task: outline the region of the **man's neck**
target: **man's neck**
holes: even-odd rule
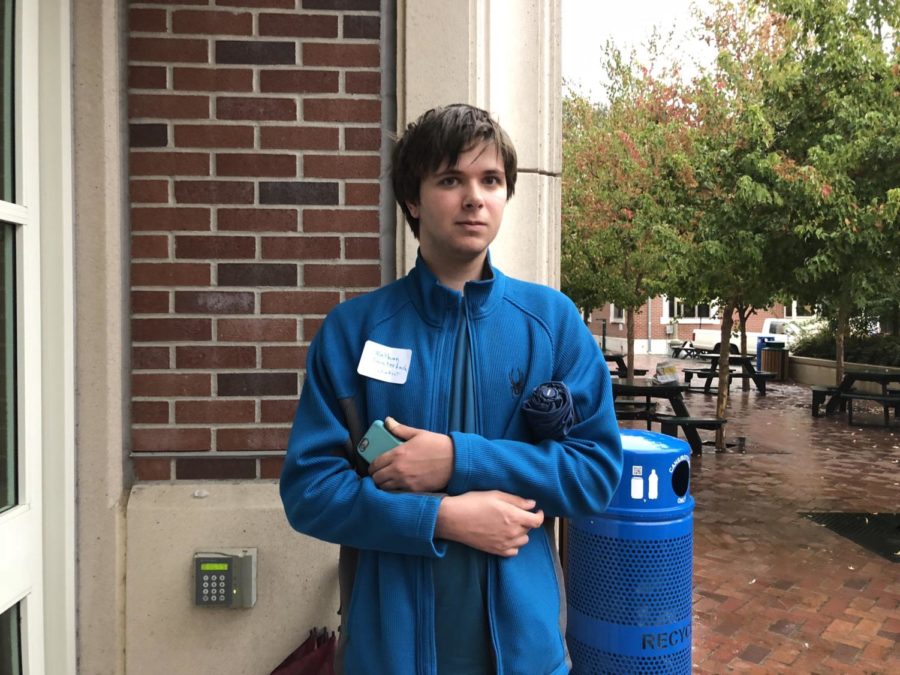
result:
[[[482,280],[484,276],[486,260],[486,253],[470,262],[455,264],[445,260],[438,262],[423,258],[431,271],[444,286],[460,292],[464,292],[464,287],[467,282]]]

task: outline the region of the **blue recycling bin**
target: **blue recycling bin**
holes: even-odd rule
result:
[[[770,336],[761,336],[757,338],[756,351],[756,370],[762,370],[762,352],[767,343],[771,343],[775,341],[775,338]]]
[[[575,674],[619,673],[690,673],[693,548],[693,499],[690,493],[690,449],[686,441],[657,433],[637,430],[621,430],[624,455],[623,477],[605,513],[570,521],[567,544],[568,645]]]

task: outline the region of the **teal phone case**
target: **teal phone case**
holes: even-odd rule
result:
[[[369,428],[364,436],[357,445],[357,451],[369,464],[382,454],[400,445],[403,441],[397,438],[385,429],[382,420],[376,420]]]

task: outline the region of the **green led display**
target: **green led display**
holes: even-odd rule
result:
[[[201,563],[200,567],[201,571],[227,571],[229,568],[229,563]]]

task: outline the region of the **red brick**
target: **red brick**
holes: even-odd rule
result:
[[[215,62],[221,64],[273,65],[277,64],[288,65],[293,65],[297,63],[296,45],[293,41],[275,41],[271,40],[247,41],[216,40],[215,47]]]
[[[179,259],[251,259],[255,257],[256,249],[255,239],[251,237],[229,236],[176,236],[175,241],[175,257]]]
[[[303,216],[303,232],[366,232],[377,233],[379,229],[379,216],[377,211],[373,210],[305,210]]]
[[[165,32],[167,27],[166,18],[166,12],[164,9],[138,8],[132,8],[129,10],[128,23],[128,29],[130,33],[139,32]]]
[[[175,312],[180,314],[184,313],[203,314],[253,314],[255,307],[255,301],[253,292],[203,291],[175,291]]]
[[[175,186],[175,197],[178,203],[235,204],[249,204],[254,202],[254,187],[252,183],[239,181],[176,181]]]
[[[229,92],[251,92],[253,88],[253,73],[250,69],[203,68],[175,67],[173,73],[174,90]]]
[[[175,417],[176,423],[183,424],[213,423],[249,423],[255,421],[255,403],[251,400],[244,401],[224,400],[207,400],[203,401],[175,401]]]
[[[347,72],[345,75],[345,92],[351,94],[380,94],[380,89],[381,81],[379,72],[375,71],[369,72],[365,70],[360,72]]]
[[[345,183],[345,203],[349,206],[377,206],[380,202],[380,185],[377,183]]]
[[[132,331],[132,341],[139,342],[204,341],[211,339],[211,319],[151,318],[144,319],[136,318],[131,321]]]
[[[297,323],[295,319],[220,319],[217,323],[217,337],[220,342],[272,342],[297,341]]]
[[[282,424],[292,422],[295,416],[297,405],[297,400],[293,398],[282,400],[265,400],[261,401],[261,422]]]
[[[351,287],[366,288],[379,286],[381,282],[380,269],[379,265],[323,265],[311,264],[304,266],[303,277],[305,286],[310,287],[328,286],[337,287]]]
[[[303,162],[303,175],[307,178],[342,178],[365,179],[378,179],[380,172],[380,158],[376,155],[345,155],[305,155]]]
[[[365,39],[378,40],[380,37],[380,17],[376,15],[362,15],[346,14],[343,18],[343,27],[342,36],[346,39]]]
[[[181,374],[171,373],[133,373],[132,378],[132,395],[136,397],[162,397],[209,396],[211,392],[211,375],[201,373]]]
[[[168,347],[132,347],[131,366],[133,370],[147,370],[170,369],[169,351]]]
[[[242,397],[273,396],[296,396],[298,392],[298,376],[296,371],[285,372],[257,371],[245,373],[220,373],[216,375],[216,386],[219,397],[238,396]]]
[[[306,361],[307,347],[286,346],[282,347],[262,347],[262,368],[276,368],[299,369],[304,367]]]
[[[132,203],[167,203],[169,198],[168,191],[168,181],[164,180],[132,180],[130,183],[130,199]]]
[[[211,148],[252,148],[254,144],[254,132],[252,127],[239,125],[176,125],[174,131],[175,145],[182,148],[192,147]]]
[[[259,475],[260,479],[276,479],[280,478],[281,473],[284,461],[284,457],[259,457]]]
[[[182,428],[171,429],[163,428],[151,428],[147,429],[132,429],[132,450],[136,452],[170,452],[207,451],[211,449],[211,433],[210,429]]]
[[[131,255],[132,259],[152,258],[153,259],[168,258],[168,237],[165,235],[138,235],[134,234],[131,239]]]
[[[339,150],[339,130],[335,128],[292,126],[263,126],[261,130],[261,147],[265,149],[294,149]]]
[[[256,368],[256,348],[248,346],[210,347],[177,346],[176,351],[176,364],[178,368],[189,369],[246,368]]]
[[[172,476],[172,460],[167,458],[153,459],[149,459],[142,457],[132,459],[136,478],[140,481],[165,480],[170,480]]]
[[[262,258],[275,260],[330,259],[340,257],[340,240],[336,237],[262,237]]]
[[[131,208],[131,226],[133,231],[163,231],[186,230],[204,231],[210,229],[210,210],[206,208],[197,208],[167,207],[161,208],[151,207]]]
[[[134,152],[130,152],[129,167],[132,176],[150,175],[161,176],[176,176],[180,175],[195,176],[207,176],[210,172],[210,156],[206,153],[182,152],[160,152],[156,151],[146,152]]]
[[[159,66],[130,66],[128,69],[128,87],[135,89],[165,89],[167,85],[167,75],[165,67]]]
[[[262,92],[307,93],[339,93],[339,75],[337,71],[293,70],[263,70],[260,74],[260,88]]]
[[[308,121],[325,121],[333,123],[337,122],[380,123],[381,115],[381,102],[376,99],[306,99],[303,103],[303,120]]]
[[[324,318],[304,318],[302,321],[302,339],[305,341],[311,341],[315,336],[324,321]]]
[[[378,260],[380,251],[380,239],[377,237],[347,237],[345,240],[345,257],[348,259],[365,259]]]
[[[270,177],[297,177],[297,158],[293,155],[248,153],[242,154],[234,154],[222,153],[216,155],[216,172],[218,176],[253,177],[259,176]]]
[[[251,35],[253,22],[251,13],[239,13],[223,11],[189,10],[179,10],[173,12],[173,20],[172,24],[174,33],[187,33],[221,35]]]
[[[297,108],[296,103],[293,99],[252,97],[239,98],[231,97],[218,97],[216,103],[216,115],[217,119],[236,120],[272,120],[293,121],[297,120]]]
[[[168,126],[164,123],[149,123],[145,124],[129,124],[129,147],[150,147],[159,148],[168,146]]]
[[[379,46],[377,44],[319,43],[311,42],[303,44],[302,57],[304,65],[309,66],[354,67],[367,67],[376,68],[380,66]]]
[[[287,446],[287,442],[291,431],[289,427],[279,427],[269,428],[257,426],[251,429],[218,429],[217,434],[217,451],[252,451],[285,450]]]
[[[292,10],[296,9],[297,0],[216,0],[215,4],[219,6],[224,6],[248,8],[252,9],[263,8],[288,9]],[[204,0],[201,4],[208,4]]]
[[[132,291],[131,296],[131,310],[133,314],[149,314],[168,313],[169,309],[169,293],[166,291]]]
[[[191,39],[160,37],[130,37],[128,44],[128,58],[130,62],[208,62],[209,58],[208,40],[202,39]]]
[[[205,458],[182,458],[174,460],[176,480],[248,480],[257,478],[257,460],[253,458],[224,458],[216,456]]]
[[[164,424],[168,423],[168,403],[164,401],[132,401],[131,408],[132,422],[136,424]]]
[[[274,231],[279,232],[296,231],[298,226],[298,215],[296,209],[268,209],[264,208],[242,209],[223,209],[218,209],[217,226],[218,230],[237,231]]]
[[[359,128],[350,127],[344,129],[345,147],[346,150],[369,151],[380,151],[382,134],[381,130],[373,127]]]
[[[131,268],[131,282],[133,286],[207,286],[210,282],[210,268],[208,264],[186,263],[132,263]]]
[[[131,94],[128,98],[128,104],[129,118],[194,119],[208,119],[210,114],[209,97],[202,96],[156,94]]]
[[[338,16],[301,14],[274,14],[260,13],[258,18],[259,32],[260,36],[309,37],[336,38],[338,34]]]
[[[340,295],[336,292],[329,292],[301,290],[303,291],[270,291],[261,293],[261,314],[325,314],[340,302]]]
[[[217,267],[217,279],[219,287],[232,286],[252,287],[261,286],[284,286],[295,287],[297,283],[297,266],[293,264],[284,264],[266,263],[258,264],[236,263],[220,263]]]

